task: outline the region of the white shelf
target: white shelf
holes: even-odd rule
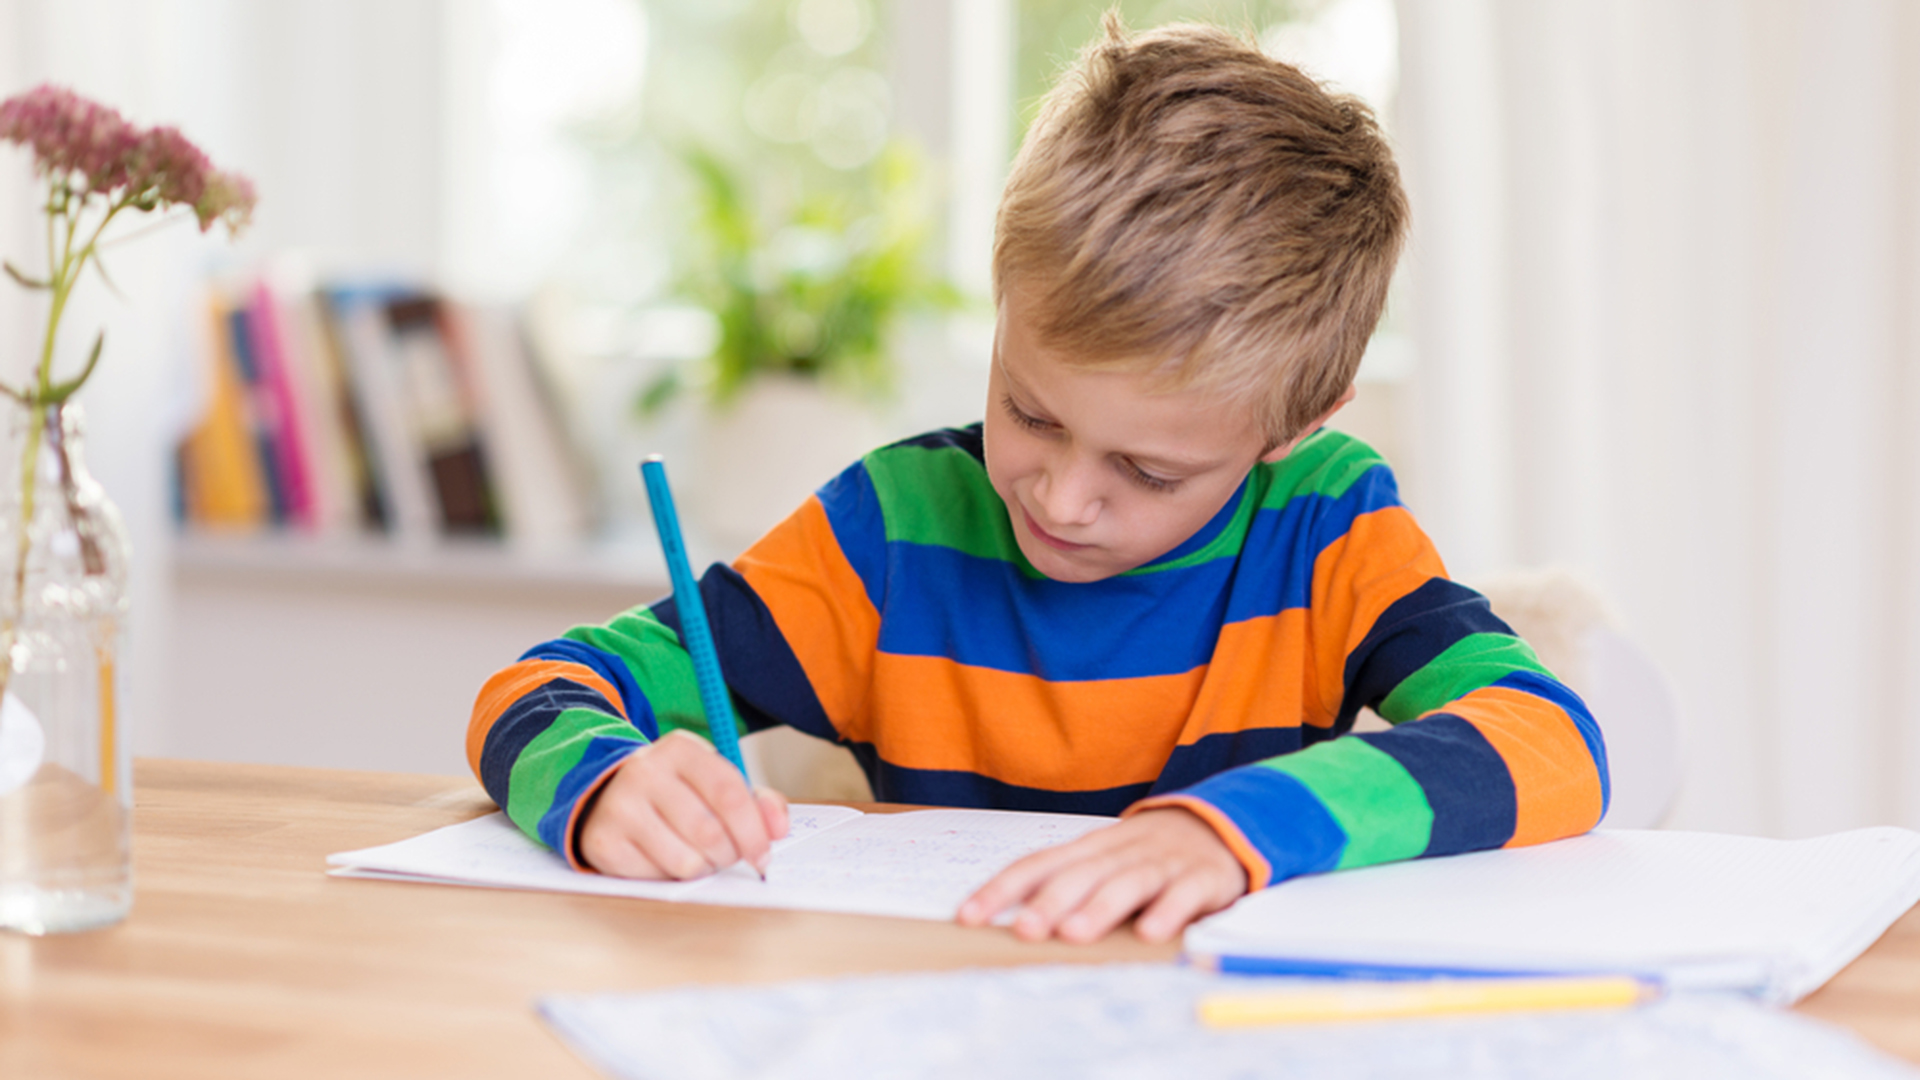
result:
[[[554,600],[585,595],[630,597],[633,603],[655,598],[669,591],[668,576],[656,544],[585,544],[566,550],[522,550],[496,540],[447,540],[425,545],[404,545],[379,537],[314,538],[291,534],[227,535],[185,531],[173,538],[173,566],[182,584],[363,592],[422,596],[455,595],[471,600],[515,601],[530,598]]]

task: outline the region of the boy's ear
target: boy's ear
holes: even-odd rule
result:
[[[1357,386],[1351,384],[1334,404],[1334,405],[1305,427],[1301,433],[1291,440],[1263,454],[1260,460],[1266,463],[1276,463],[1282,460],[1304,439],[1322,427],[1347,404],[1357,396]]]

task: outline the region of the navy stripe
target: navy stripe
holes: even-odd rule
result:
[[[1391,731],[1367,733],[1354,736],[1381,750],[1405,768],[1422,789],[1433,812],[1430,840],[1422,855],[1443,855],[1501,846],[1512,838],[1517,819],[1517,795],[1506,762],[1476,727],[1457,716],[1441,713],[1400,725]]]
[[[1236,581],[1225,619],[1231,623],[1275,615],[1281,611],[1309,607],[1317,558],[1327,547],[1349,534],[1356,517],[1400,504],[1391,473],[1383,464],[1369,469],[1339,498],[1316,493],[1294,496],[1277,508],[1263,507],[1253,515],[1243,547],[1242,577]]]
[[[900,440],[875,452],[880,453],[897,448],[916,448],[929,450],[958,449],[984,464],[983,422],[976,422],[965,427],[940,429]]]
[[[769,609],[745,579],[729,565],[714,563],[702,577],[699,588],[725,680],[733,698],[736,713],[749,730],[756,731],[784,723],[822,738],[838,739],[799,661],[782,634]],[[655,617],[677,635],[682,633],[674,598],[670,596],[650,608]]]
[[[889,654],[948,658],[965,665],[1036,676],[1052,683],[1180,674],[1207,663],[1214,650],[1235,562],[1225,559],[1153,574],[1111,578],[1095,587],[1024,576],[1012,562],[974,556],[946,547],[896,542],[888,545],[894,565],[877,648]]]
[[[1259,728],[1238,732],[1223,732],[1207,735],[1193,743],[1176,747],[1151,790],[1154,795],[1164,794],[1184,788],[1231,768],[1260,761],[1299,750],[1303,745],[1303,728],[1295,726]]]
[[[1566,711],[1578,730],[1593,760],[1602,791],[1602,814],[1610,803],[1610,769],[1603,735],[1596,720],[1583,700],[1563,683],[1530,670],[1520,670],[1506,676],[1491,685],[1517,690],[1549,700]]]
[[[1358,647],[1347,658],[1343,674],[1345,690],[1335,730],[1347,730],[1361,707],[1376,708],[1399,684],[1465,637],[1480,633],[1513,634],[1509,626],[1495,615],[1486,599],[1473,590],[1444,578],[1432,578],[1383,611]]]
[[[611,652],[579,642],[564,638],[544,642],[528,650],[519,657],[521,661],[536,659],[568,661],[588,667],[612,685],[620,695],[621,701],[617,703],[637,729],[651,741],[658,737],[657,723],[646,698],[625,662]]]
[[[1089,791],[1055,791],[1005,783],[978,774],[956,770],[923,770],[894,765],[879,759],[871,743],[850,743],[851,749],[867,774],[877,801],[953,807],[1092,814],[1114,816],[1148,794],[1151,785],[1142,783]]]
[[[886,530],[879,498],[865,464],[854,464],[817,491],[838,546],[862,582],[870,601],[877,611],[883,605],[887,564]]]
[[[1272,885],[1298,875],[1335,869],[1346,847],[1348,837],[1322,801],[1295,777],[1278,770],[1256,766],[1239,768],[1215,776],[1184,792],[1215,807],[1226,815],[1270,865]]]
[[[504,711],[488,731],[481,753],[481,782],[488,793],[501,808],[509,805],[511,770],[528,744],[551,727],[561,712],[570,708],[586,708],[607,713],[610,704],[599,691],[570,680],[555,678],[524,694]]]

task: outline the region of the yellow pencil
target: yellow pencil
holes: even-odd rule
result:
[[[1206,1026],[1218,1028],[1297,1023],[1314,1023],[1476,1013],[1629,1007],[1659,997],[1658,986],[1629,976],[1584,976],[1576,977],[1445,979],[1417,982],[1344,983],[1336,987],[1219,993],[1203,997],[1198,1004],[1198,1017]]]

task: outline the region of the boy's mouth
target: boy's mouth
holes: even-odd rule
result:
[[[1022,507],[1022,512],[1026,526],[1030,534],[1052,548],[1064,552],[1075,552],[1084,550],[1092,545],[1074,543],[1059,538],[1049,533],[1040,527],[1031,514]]]

